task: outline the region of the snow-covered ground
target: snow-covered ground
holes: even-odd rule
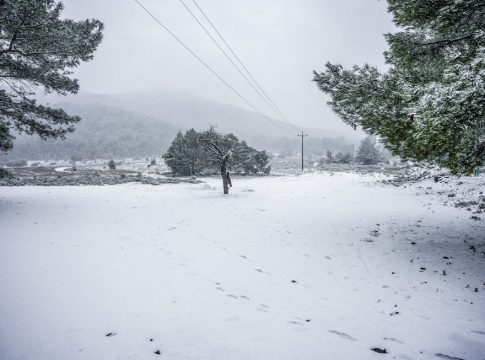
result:
[[[466,210],[444,205],[438,196],[415,185],[397,188],[377,183],[378,177],[340,173],[284,177],[236,179],[230,196],[222,196],[219,179],[208,179],[209,184],[148,186],[132,184],[100,187],[0,187],[0,359],[6,359],[212,359],[448,359],[485,360],[485,221],[473,221]],[[371,349],[386,349],[386,355]]]

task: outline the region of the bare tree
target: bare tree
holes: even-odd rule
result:
[[[216,132],[212,125],[209,130],[204,133],[201,138],[201,144],[209,154],[209,160],[219,167],[223,183],[223,190],[224,194],[229,194],[229,187],[232,187],[232,183],[229,175],[228,168],[229,163],[232,157],[232,145],[230,141],[225,141],[224,137]]]

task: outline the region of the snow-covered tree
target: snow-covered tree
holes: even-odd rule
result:
[[[259,151],[247,145],[246,141],[240,141],[237,137],[232,134],[221,135],[214,130],[200,133],[192,129],[183,134],[179,132],[169,148],[163,156],[165,162],[171,169],[174,174],[183,176],[200,174],[205,171],[220,171],[217,165],[209,158],[213,155],[202,142],[202,138],[217,138],[218,143],[222,144],[225,148],[232,149],[233,154],[231,160],[228,164],[228,169],[240,174],[269,174],[271,167],[267,165],[269,160],[268,155],[265,151]],[[209,134],[211,136],[203,136]]]
[[[199,174],[206,171],[213,172],[220,172],[223,179],[224,194],[228,192],[228,188],[230,184],[230,180],[226,174],[230,170],[242,174],[269,174],[272,168],[268,165],[269,157],[265,151],[259,151],[247,145],[246,141],[240,141],[234,134],[221,134],[217,132],[212,127],[207,131],[200,133],[192,129],[183,134],[179,132],[169,148],[163,156],[166,164],[170,167],[173,174],[185,176]]]
[[[352,162],[353,161],[353,157],[351,153],[347,152],[343,153],[344,152],[338,152],[335,156],[335,161],[338,163],[343,164],[347,164]]]
[[[116,170],[116,164],[114,160],[112,159],[108,162],[108,166],[110,170]]]
[[[341,65],[328,63],[324,72],[314,72],[314,79],[322,91],[330,95],[330,106],[347,123],[355,128],[360,125],[369,134],[378,134],[386,147],[399,157],[434,162],[451,169],[454,173],[470,173],[474,167],[483,164],[485,156],[485,2],[481,0],[456,1],[452,0],[388,0],[389,10],[401,30],[393,34],[385,34],[390,49],[384,55],[390,70],[383,73],[371,65],[355,66],[345,70]]]
[[[97,20],[74,21],[69,19],[61,19],[63,4],[54,0],[0,0],[0,152],[12,149],[14,137],[13,132],[36,134],[43,138],[64,138],[66,134],[74,130],[73,124],[79,121],[79,117],[69,115],[61,109],[40,105],[31,97],[36,90],[41,89],[48,93],[56,93],[60,95],[77,92],[79,88],[77,80],[71,78],[72,70],[82,62],[92,60],[94,52],[102,40],[103,24]]]
[[[223,194],[229,194],[229,187],[232,187],[232,182],[228,170],[228,165],[232,158],[234,144],[237,139],[234,135],[231,134],[224,136],[219,135],[212,126],[209,130],[201,134],[201,143],[202,145],[209,155],[208,157],[210,161],[220,169],[220,173],[223,183]]]
[[[367,165],[377,164],[381,159],[381,152],[377,145],[376,139],[372,136],[366,136],[361,142],[357,151],[356,158],[357,162]]]
[[[193,129],[189,129],[184,135],[180,130],[167,151],[163,156],[165,162],[171,169],[173,174],[185,176],[198,174],[203,168],[206,161],[206,155],[200,143],[200,133],[199,133]]]

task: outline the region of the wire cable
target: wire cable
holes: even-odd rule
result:
[[[223,42],[234,56],[238,62],[261,91],[278,112],[294,129],[299,131],[299,129],[294,126],[286,116],[278,107],[271,98],[261,86],[252,74],[247,68],[239,57],[236,53],[224,38],[217,28],[197,2],[196,0],[192,0],[204,17],[218,35]]]
[[[267,105],[275,112],[278,117],[282,117],[282,116],[271,102],[269,102],[265,96],[255,86],[247,76],[247,75],[243,73],[233,60],[210,33],[197,17],[190,9],[183,0],[178,0],[204,31],[223,54],[226,58],[233,66],[246,81],[256,92]]]
[[[210,66],[201,58],[187,45],[178,37],[166,26],[152,13],[138,0],[132,0],[140,7],[155,21],[177,41],[181,45],[195,58],[208,70],[216,77],[227,87],[241,99],[256,112],[282,129],[286,131],[288,129],[283,128],[279,123],[274,121],[274,120],[263,113],[242,95],[225,80]]]

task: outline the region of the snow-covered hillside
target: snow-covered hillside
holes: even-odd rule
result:
[[[472,220],[466,210],[444,205],[434,193],[426,194],[415,185],[403,189],[377,183],[377,176],[340,173],[271,178],[235,179],[231,195],[223,198],[218,179],[209,179],[208,184],[128,185],[97,187],[0,187],[0,359],[222,359],[454,359],[481,360],[485,358],[485,222]]]

